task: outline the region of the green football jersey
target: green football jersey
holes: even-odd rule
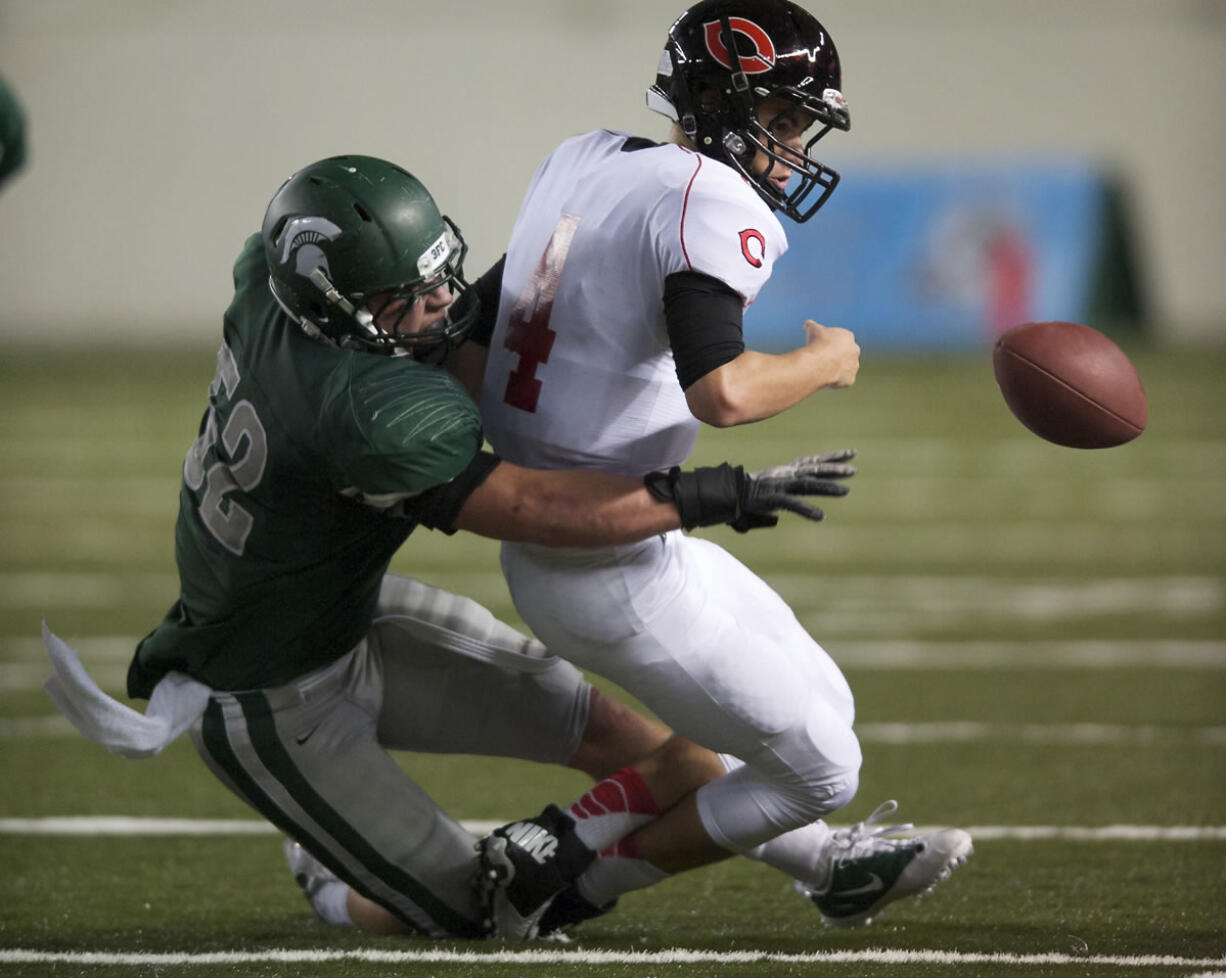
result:
[[[146,698],[166,671],[180,670],[216,689],[232,691],[277,685],[333,661],[354,647],[368,630],[383,573],[415,525],[390,503],[450,481],[466,468],[480,449],[482,437],[477,408],[457,381],[441,369],[398,357],[341,349],[310,338],[279,307],[268,288],[268,272],[259,235],[251,236],[234,266],[235,296],[224,318],[224,338],[199,435],[185,458],[175,541],[181,594],[160,625],[139,644],[128,675],[128,695]]]

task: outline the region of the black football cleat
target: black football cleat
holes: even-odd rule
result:
[[[539,816],[510,823],[495,830],[476,844],[480,869],[477,882],[487,914],[487,924],[492,936],[513,937],[529,940],[538,936],[542,919],[559,893],[566,889],[595,859],[596,854],[575,836],[573,819],[551,804]]]

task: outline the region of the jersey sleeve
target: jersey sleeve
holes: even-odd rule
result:
[[[377,506],[388,507],[404,499],[449,482],[466,469],[482,445],[482,430],[477,408],[458,382],[441,368],[418,364],[403,358],[388,358],[360,353],[351,358],[349,382],[337,396],[331,414],[344,419],[333,432],[334,481],[339,490]]]
[[[743,298],[724,282],[697,272],[676,272],[665,278],[664,297],[665,319],[679,383],[684,391],[706,374],[739,356],[745,349],[742,324]]]
[[[779,221],[735,172],[712,160],[698,157],[698,166],[681,199],[673,252],[669,259],[666,274],[682,271],[698,272],[722,281],[742,296],[746,306],[752,303],[770,276],[774,261],[786,250],[787,242]]]

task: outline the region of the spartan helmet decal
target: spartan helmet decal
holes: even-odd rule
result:
[[[281,264],[286,266],[294,255],[294,272],[305,278],[309,278],[312,271],[319,267],[326,274],[330,274],[326,253],[318,246],[319,242],[336,240],[343,232],[340,227],[323,217],[297,217],[288,222],[280,232]]]

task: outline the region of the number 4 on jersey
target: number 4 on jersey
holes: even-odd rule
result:
[[[580,219],[577,215],[562,215],[538,264],[511,311],[505,347],[518,355],[518,360],[508,379],[503,401],[526,412],[535,413],[543,382],[535,377],[537,366],[548,362],[556,334],[549,326],[560,277]]]

